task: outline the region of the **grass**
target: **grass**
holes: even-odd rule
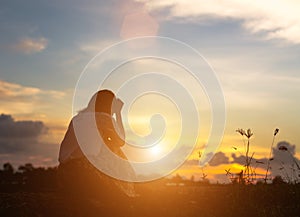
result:
[[[189,186],[176,186],[168,187],[162,184],[163,183],[152,183],[140,184],[136,187],[141,197],[134,199],[130,199],[116,202],[116,198],[85,198],[80,195],[73,194],[72,197],[68,194],[57,191],[39,192],[24,192],[0,193],[0,216],[29,216],[31,217],[40,216],[115,216],[150,217],[155,216],[172,217],[176,216],[181,217],[192,217],[196,216],[209,217],[233,217],[237,216],[276,217],[286,216],[293,217],[299,216],[300,210],[300,186],[284,184],[282,185],[221,185]]]

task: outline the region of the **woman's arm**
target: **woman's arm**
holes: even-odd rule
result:
[[[103,141],[111,150],[115,150],[118,149],[125,144],[125,133],[124,129],[121,115],[121,111],[123,104],[122,100],[116,99],[113,104],[112,110],[112,114],[105,114],[99,115],[100,119],[98,123],[98,128],[101,134]]]
[[[117,114],[116,112],[116,125],[115,127],[118,134],[120,138],[124,141],[125,139],[125,133],[123,124],[122,120],[121,113],[120,110]]]
[[[124,104],[120,99],[116,98],[114,101],[113,106],[113,112],[115,115],[115,121],[113,122],[115,131],[116,132],[119,139],[118,140],[117,145],[119,146],[123,146],[125,143],[125,133],[123,124],[121,115],[121,111]]]
[[[102,116],[100,121],[99,122],[98,128],[104,143],[112,150],[116,148],[119,148],[125,144],[124,128],[123,127],[121,117],[116,115],[116,121],[112,116],[106,115],[100,115]]]

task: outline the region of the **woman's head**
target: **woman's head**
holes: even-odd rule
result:
[[[112,113],[112,104],[114,100],[115,96],[113,92],[105,89],[106,90],[101,90],[94,94],[89,103],[88,108],[89,108],[98,113],[99,112],[110,114]]]

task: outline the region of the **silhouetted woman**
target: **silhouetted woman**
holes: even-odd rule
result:
[[[67,131],[61,145],[59,155],[59,176],[63,188],[73,193],[82,193],[108,199],[122,198],[124,196],[134,197],[135,193],[134,188],[132,183],[122,181],[109,177],[98,169],[94,167],[90,160],[94,158],[101,168],[105,168],[116,166],[114,162],[110,162],[112,158],[106,158],[108,150],[123,159],[126,159],[126,157],[120,148],[125,144],[124,137],[124,130],[121,117],[121,110],[124,103],[119,99],[109,90],[100,90],[91,99],[87,108],[81,111],[74,117],[70,123]],[[96,137],[100,135],[100,140]],[[90,155],[94,155],[91,157],[86,157]],[[97,132],[93,134],[94,130]]]

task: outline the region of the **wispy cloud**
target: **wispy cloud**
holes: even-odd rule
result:
[[[40,89],[32,87],[25,87],[18,84],[8,82],[0,80],[0,99],[11,97],[26,96],[32,96],[40,93],[41,91]]]
[[[7,82],[0,79],[0,101],[1,105],[0,112],[1,113],[17,114],[23,117],[27,114],[31,114],[34,116],[38,115],[36,114],[53,113],[53,109],[57,110],[55,111],[62,110],[57,108],[58,104],[63,104],[66,99],[67,95],[64,91],[45,90],[35,87],[24,86],[19,84]]]
[[[248,0],[240,1],[238,0],[228,1],[210,0],[212,1],[196,0],[191,0],[187,1],[183,0],[135,0],[138,2],[143,2],[150,11],[167,11],[166,17],[169,19],[180,19],[180,21],[193,22],[207,21],[214,19],[231,19],[241,21],[244,28],[253,33],[257,33],[262,34],[265,39],[283,39],[291,43],[300,43],[300,17],[299,13],[300,7],[300,2],[293,0],[280,0],[276,1],[268,0],[263,1],[255,0]]]
[[[80,43],[79,45],[79,49],[84,52],[88,53],[92,53],[95,54],[100,52],[106,48],[107,48],[119,42],[117,39],[107,39],[105,40],[97,41],[85,43]]]
[[[20,39],[17,43],[12,46],[13,50],[17,51],[18,52],[26,54],[30,54],[40,52],[46,49],[48,44],[48,40],[45,38],[41,37],[39,38],[24,38]]]
[[[7,82],[2,80],[0,80],[0,101],[1,99],[10,98],[14,98],[18,100],[21,98],[28,97],[32,98],[39,95],[48,95],[54,98],[61,98],[65,96],[65,93],[60,91],[48,90],[44,90],[34,87],[23,86],[19,84]]]

